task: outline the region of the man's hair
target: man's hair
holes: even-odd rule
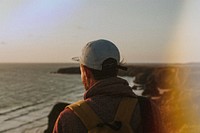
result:
[[[118,65],[116,60],[112,58],[109,58],[105,60],[102,65],[102,70],[97,70],[89,68],[88,68],[92,73],[94,77],[95,80],[100,80],[112,77],[116,77],[118,73]]]

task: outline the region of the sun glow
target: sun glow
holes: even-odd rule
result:
[[[192,59],[194,63],[195,61],[198,62],[200,58],[199,50],[200,48],[200,44],[199,46],[200,40],[199,36],[200,34],[200,24],[199,26],[200,20],[200,13],[199,15],[200,9],[198,5],[200,4],[200,1],[194,0],[192,1],[185,1],[182,11],[178,20],[178,22],[175,29],[174,30],[174,34],[173,38],[170,43],[171,48],[169,56],[169,60],[177,60],[183,62],[191,62],[191,58]]]
[[[171,125],[167,125],[172,129],[167,132],[178,132],[180,133],[191,132],[193,133],[200,132],[200,122],[198,110],[199,107],[195,99],[199,98],[199,93],[198,88],[195,88],[195,85],[192,85],[192,82],[197,81],[195,84],[198,82],[196,78],[190,76],[189,74],[191,68],[180,71],[180,74],[184,73],[189,77],[185,77],[182,75],[179,76],[181,82],[179,84],[178,88],[176,88],[172,95],[168,96],[168,104],[163,107],[164,111],[163,111],[165,116],[169,116],[168,118],[166,117]],[[200,40],[199,36],[200,34],[200,13],[199,15],[200,10],[199,5],[200,5],[200,1],[195,0],[191,1],[185,1],[184,5],[176,26],[174,30],[174,35],[169,45],[170,46],[169,57],[169,61],[174,62],[183,62],[187,63],[192,61],[193,62],[198,62],[200,58],[199,50],[200,48],[200,44],[199,46]],[[183,85],[183,81],[187,81],[184,83]]]

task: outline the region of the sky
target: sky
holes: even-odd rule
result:
[[[87,42],[99,39],[107,39],[116,44],[121,53],[121,58],[127,63],[175,63],[200,62],[199,46],[200,40],[200,8],[197,6],[200,5],[200,0],[0,0],[0,63],[11,62],[30,63],[34,62],[39,63],[60,63],[72,62],[71,58],[77,56],[81,55],[81,49]]]

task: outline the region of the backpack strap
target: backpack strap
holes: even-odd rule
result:
[[[118,109],[116,113],[115,118],[114,120],[116,121],[120,121],[122,124],[122,126],[120,130],[127,133],[134,133],[133,129],[132,128],[130,123],[132,118],[132,115],[135,109],[135,107],[137,103],[138,99],[137,101],[137,98],[128,97],[124,97],[124,99],[123,97],[118,107]]]
[[[135,108],[137,102],[137,98],[127,97],[126,97],[122,98],[122,99],[118,107],[118,108],[117,112],[115,116],[115,120],[118,120],[126,123],[129,124],[132,117],[133,112]]]
[[[83,100],[77,102],[66,107],[67,108],[69,108],[74,111],[74,112],[80,119],[88,130],[90,130],[96,127],[101,127],[101,124],[106,125],[110,127],[115,130],[112,124],[108,123],[104,123],[96,114],[87,103]],[[122,126],[122,128],[126,128],[123,131],[125,130],[130,133],[133,133],[132,129],[130,125],[130,123],[131,117],[135,108],[135,106],[137,102],[137,98],[124,97],[126,98],[122,98],[122,100],[121,100],[113,122],[119,122],[127,126]],[[114,125],[117,124],[119,123],[115,123]],[[116,130],[118,130],[117,128]]]
[[[100,123],[104,123],[102,121],[91,108],[84,100],[80,100],[82,101],[77,102],[66,107],[67,108],[69,108],[74,111],[74,112],[81,120],[87,129],[89,130],[95,127],[98,127],[96,126]]]

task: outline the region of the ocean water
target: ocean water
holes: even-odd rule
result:
[[[47,123],[48,121],[47,117],[53,106],[58,102],[73,102],[79,100],[83,98],[84,89],[82,84],[80,75],[72,74],[59,74],[51,73],[56,71],[60,68],[74,66],[74,64],[0,64],[0,133],[42,133],[47,127]],[[189,65],[188,67],[189,69],[186,80],[191,84],[187,91],[193,91],[196,93],[200,93],[200,65]],[[123,77],[129,82],[130,86],[133,86],[133,77]],[[194,97],[198,100],[195,102],[199,103],[198,97]]]
[[[58,102],[72,102],[77,100],[82,99],[84,90],[81,82],[80,75],[55,74],[51,73],[62,67],[68,67],[72,64],[0,64],[0,133],[12,133],[43,132],[44,129],[46,129],[47,121],[48,121],[47,117],[54,104]]]

